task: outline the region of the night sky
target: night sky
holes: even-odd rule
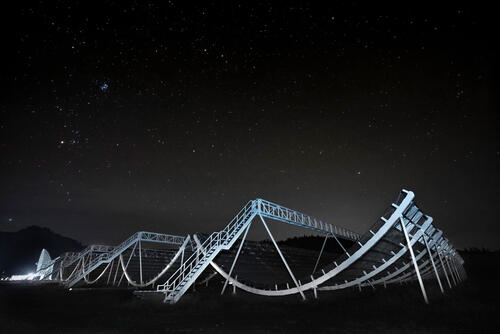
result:
[[[492,9],[474,2],[441,4],[367,5],[357,2],[325,7],[314,2],[279,3],[256,1],[243,2],[183,1],[101,1],[94,3],[87,1],[20,1],[8,12],[4,27],[2,77],[0,138],[1,144],[0,231],[14,231],[33,224],[43,226],[86,243],[116,244],[137,230],[180,234],[219,231],[248,200],[261,197],[358,232],[365,232],[404,187],[415,192],[418,203],[456,247],[487,247],[498,250],[498,220],[500,151],[498,133],[497,29]],[[288,226],[274,223],[271,228],[282,238]]]

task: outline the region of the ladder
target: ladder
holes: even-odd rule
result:
[[[249,201],[223,230],[211,234],[200,246],[196,248],[191,256],[184,261],[176,272],[163,284],[157,286],[157,291],[165,294],[164,301],[172,304],[177,302],[221,250],[229,249],[239,237],[258,212],[258,201]]]

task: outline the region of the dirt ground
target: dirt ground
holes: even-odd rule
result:
[[[500,324],[500,290],[497,283],[499,271],[486,269],[499,262],[498,253],[465,254],[469,279],[452,290],[447,289],[445,295],[441,294],[435,281],[425,281],[431,305],[424,303],[417,283],[365,289],[359,292],[356,288],[337,292],[320,292],[318,300],[314,300],[312,294],[308,294],[308,300],[304,302],[297,296],[274,298],[249,295],[239,290],[234,297],[230,294],[220,297],[220,283],[211,283],[208,288],[199,286],[196,293],[191,292],[184,296],[177,305],[169,305],[141,300],[134,296],[131,290],[83,289],[66,290],[55,285],[35,286],[1,283],[0,288],[0,333],[176,333],[303,333],[307,332],[364,333],[380,332],[387,333],[475,333],[498,328]]]

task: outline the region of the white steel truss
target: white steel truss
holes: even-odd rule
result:
[[[411,253],[413,245],[425,245],[423,235],[432,237],[431,246],[438,241],[442,242],[441,231],[432,226],[432,218],[423,214],[413,203],[414,196],[412,192],[403,190],[404,197],[391,205],[393,210],[390,216],[380,218],[383,223],[376,232],[370,230],[371,237],[361,244],[359,235],[346,234],[358,242],[357,249],[346,251],[347,256],[340,262],[334,261],[334,265],[326,272],[323,268],[318,278],[311,274],[310,280],[303,280],[293,288],[288,283],[286,288],[264,289],[253,287],[243,283],[232,277],[213,261],[217,253],[236,240],[238,233],[233,233],[232,238],[223,238],[224,234],[214,234],[202,244],[195,237],[195,241],[203,256],[194,256],[188,271],[180,267],[173,280],[169,279],[165,285],[158,286],[158,291],[165,293],[165,302],[176,302],[187,288],[196,278],[197,272],[202,271],[206,266],[206,262],[210,261],[211,266],[234,286],[249,292],[269,296],[277,296],[298,293],[302,295],[303,290],[313,289],[316,296],[316,290],[334,290],[364,284],[374,287],[375,284],[384,284],[401,281],[419,276],[417,261],[426,253],[419,253],[419,257],[414,255],[411,258],[415,271],[407,276],[396,276],[409,268],[411,263],[406,264],[406,268],[400,270],[394,265],[404,256]],[[400,243],[400,249],[394,249],[399,252],[391,251],[390,256],[377,266],[373,265],[370,270],[363,270],[363,275],[353,280],[329,285],[323,285],[354,264],[372,249],[390,230],[397,230],[402,232],[406,239],[406,245]],[[290,223],[294,225],[303,225],[304,228],[329,226],[327,224],[315,222],[306,218],[304,214],[292,214],[289,209],[277,209],[273,206],[267,205],[268,201],[256,200],[252,205],[247,205],[226,229],[237,229],[233,226],[241,226],[239,232],[248,226],[255,215],[272,217],[279,221]],[[424,300],[428,301],[422,281],[421,286]],[[395,269],[396,274],[385,274],[388,268]],[[339,231],[339,229],[327,228],[322,231]],[[451,271],[453,263],[448,262]],[[263,214],[260,208],[265,208]],[[456,261],[463,263],[461,259]],[[291,273],[293,282],[295,280]]]
[[[279,296],[298,294],[305,300],[305,291],[311,290],[317,299],[319,291],[337,290],[350,287],[361,288],[367,286],[374,288],[378,285],[398,284],[411,281],[418,281],[424,300],[428,302],[424,280],[436,279],[441,291],[445,292],[442,282],[447,281],[449,289],[461,283],[466,277],[462,259],[440,230],[433,226],[433,218],[423,213],[415,203],[413,191],[402,190],[385,214],[363,235],[322,221],[302,213],[262,199],[250,200],[222,230],[201,238],[196,235],[184,237],[150,232],[138,232],[117,246],[92,245],[78,253],[66,253],[49,263],[60,270],[55,277],[69,288],[80,282],[92,284],[100,280],[119,286],[124,278],[127,284],[142,289],[154,285],[164,275],[169,278],[150,292],[163,295],[164,302],[175,303],[192,286],[208,266],[212,266],[214,270],[224,278],[221,294],[226,290],[228,284],[233,285],[233,294],[239,288],[251,293],[267,296]],[[239,280],[234,271],[254,217],[260,219],[291,280],[267,288]],[[270,231],[266,219],[296,226],[320,233],[325,236],[319,254],[311,260],[312,275],[297,277]],[[320,259],[324,260],[324,250],[328,239],[334,239],[345,253],[329,260],[327,265],[320,265]],[[215,262],[220,252],[231,249],[241,236],[240,242],[227,272]],[[142,242],[152,242],[178,246],[165,260],[165,251],[145,248]],[[145,278],[142,273],[151,265],[147,260],[160,259],[163,267],[155,271],[154,277]],[[138,259],[139,274],[136,282],[129,272],[132,259]],[[340,240],[348,240],[355,243],[347,249]],[[89,274],[98,268],[103,269],[91,279]],[[211,274],[202,281],[207,284],[215,275]],[[71,271],[67,277],[63,276],[63,271]]]
[[[63,282],[67,287],[71,287],[83,280],[88,284],[92,284],[98,281],[108,269],[113,267],[113,261],[121,256],[123,252],[134,246],[131,255],[134,255],[135,246],[141,242],[156,243],[179,246],[178,253],[183,252],[187,244],[190,243],[190,237],[185,237],[159,233],[141,231],[134,234],[117,246],[91,245],[87,247],[79,253],[65,253],[61,258],[59,265],[59,274],[53,279]],[[122,279],[124,275],[131,285],[139,287],[148,286],[155,283],[172,265],[170,262],[164,269],[160,271],[157,277],[144,284],[141,279],[139,283],[134,282],[127,273],[123,265],[123,261],[119,261],[122,265]],[[90,280],[87,276],[102,265],[106,265],[97,278]],[[62,276],[65,268],[72,268],[71,273],[66,277]],[[154,250],[146,250],[144,256],[154,256]],[[140,252],[139,257],[139,262],[142,262],[143,255],[140,246],[139,248]],[[177,261],[178,255],[175,255],[171,262]],[[117,262],[116,267],[116,276],[119,268]],[[140,276],[142,277],[142,266],[140,269]],[[110,270],[108,283],[111,275],[111,268]]]

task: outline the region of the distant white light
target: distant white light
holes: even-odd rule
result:
[[[21,275],[13,275],[8,279],[12,281],[27,280],[32,280],[36,277],[34,273],[27,273],[29,274]]]
[[[110,86],[106,83],[102,83],[104,84],[101,84],[99,88],[100,88],[101,91],[106,91],[109,87]]]

